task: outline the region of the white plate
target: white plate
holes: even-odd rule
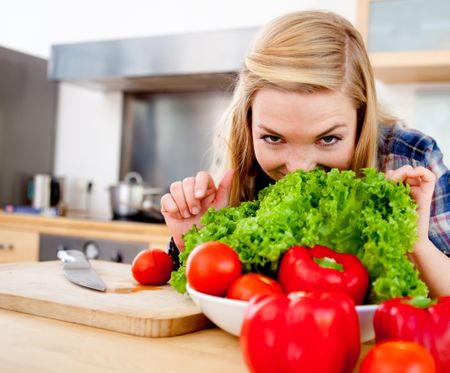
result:
[[[249,302],[213,296],[198,292],[187,285],[186,288],[195,303],[210,320],[220,328],[233,335],[239,336],[245,309]],[[360,339],[362,343],[374,339],[374,333],[372,321],[377,305],[363,305],[355,307],[359,317],[360,327]]]

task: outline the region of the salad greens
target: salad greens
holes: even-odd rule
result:
[[[282,254],[293,245],[312,246],[316,244],[324,245],[337,251],[355,254],[366,267],[370,275],[371,284],[366,303],[377,303],[396,296],[428,295],[428,290],[418,272],[405,254],[411,250],[418,236],[416,204],[409,195],[409,185],[385,180],[383,173],[369,168],[363,170],[364,176],[358,179],[353,171],[341,171],[334,169],[328,172],[318,169],[308,172],[300,170],[290,174],[262,190],[255,201],[242,202],[239,206],[215,210],[211,207],[201,219],[202,228],[194,227],[184,235],[185,249],[180,255],[180,269],[172,273],[171,284],[179,292],[184,293],[186,283],[185,266],[188,255],[199,244],[209,241],[220,241],[226,243],[238,253],[245,272],[257,272],[275,277]]]

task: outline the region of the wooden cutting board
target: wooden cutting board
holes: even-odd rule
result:
[[[209,326],[210,322],[193,302],[188,295],[181,295],[168,285],[160,286],[141,286],[132,278],[130,265],[99,261],[91,261],[92,266],[106,283],[107,291],[103,293],[78,286],[68,281],[63,273],[61,261],[50,262],[28,262],[9,264],[0,264],[0,308],[31,314],[144,337],[165,337],[188,333],[203,329]]]

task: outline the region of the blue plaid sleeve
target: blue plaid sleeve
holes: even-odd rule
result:
[[[431,206],[430,223],[429,237],[432,242],[447,255],[450,256],[450,172],[443,163],[442,158],[442,154],[434,141],[433,147],[428,152],[428,168],[436,174],[438,178],[435,189]]]

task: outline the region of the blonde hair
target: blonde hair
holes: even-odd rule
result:
[[[230,205],[234,206],[243,201],[255,198],[254,184],[256,176],[262,173],[254,154],[251,129],[252,101],[257,91],[264,88],[270,88],[307,94],[327,90],[338,91],[351,98],[357,111],[357,137],[351,169],[359,174],[362,167],[376,167],[377,159],[378,123],[383,120],[390,121],[390,117],[378,111],[373,73],[363,41],[358,31],[344,18],[331,12],[317,11],[298,11],[276,18],[262,29],[257,36],[251,49],[246,57],[237,82],[231,104],[217,134],[215,148],[217,152],[214,158],[213,174],[221,174],[226,169],[232,168],[236,170],[230,198]]]

